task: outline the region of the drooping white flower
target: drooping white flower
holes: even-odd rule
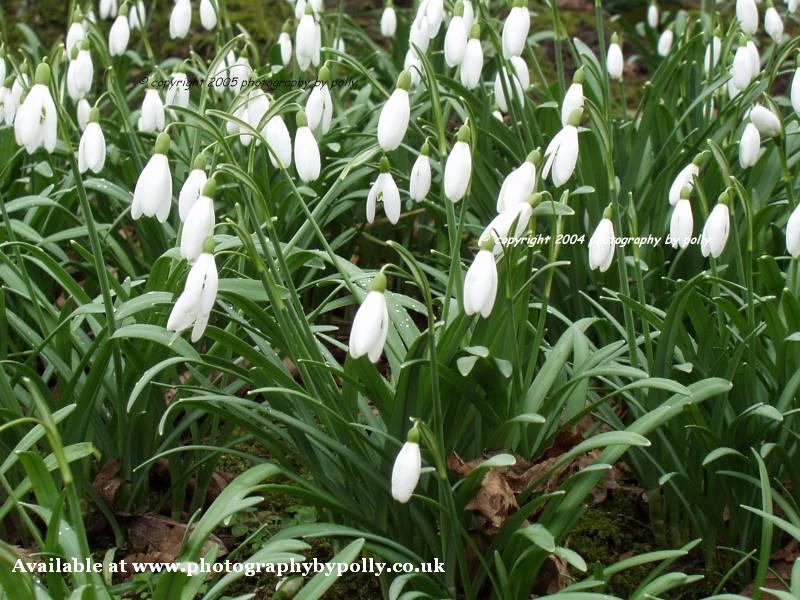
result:
[[[745,42],[737,48],[731,68],[732,81],[738,90],[744,90],[751,82],[757,74],[753,72],[752,65],[752,58]]]
[[[793,211],[788,219],[786,231],[786,241],[787,251],[795,258],[800,257],[800,204]]]
[[[612,40],[608,50],[606,63],[608,74],[611,79],[620,80],[622,79],[624,63],[623,53],[616,33],[612,36]]]
[[[659,11],[656,4],[653,0],[648,6],[647,17],[647,22],[651,29],[656,29],[658,26],[660,21],[659,16]]]
[[[213,0],[201,0],[200,3],[199,9],[201,24],[205,30],[213,30],[217,24],[217,14],[216,7]]]
[[[409,49],[414,49],[415,45],[417,47],[419,52],[426,53],[430,39],[428,22],[423,13],[421,16],[419,12],[413,21],[412,21],[409,32]]]
[[[761,142],[759,130],[753,123],[748,123],[745,127],[739,145],[739,161],[742,168],[746,168],[754,166],[758,159],[761,147]]]
[[[419,434],[415,428],[409,431],[408,439],[402,447],[395,460],[392,471],[391,482],[392,498],[401,503],[407,503],[413,494],[415,489],[418,484],[421,472],[421,454],[419,444]]]
[[[746,46],[750,56],[752,77],[754,80],[760,74],[761,70],[761,66],[760,55],[757,47],[752,39],[747,41]]]
[[[668,197],[670,205],[674,206],[678,201],[680,199],[682,190],[687,187],[691,190],[694,186],[694,179],[699,173],[699,166],[693,162],[685,166],[676,176],[670,188]]]
[[[559,187],[565,184],[571,177],[576,167],[579,151],[577,124],[580,120],[581,113],[579,109],[572,113],[571,121],[576,124],[566,124],[551,141],[545,151],[545,163],[542,170],[542,177],[546,180],[552,169],[552,178],[553,184]]]
[[[530,78],[527,65],[521,57],[513,56],[509,60],[514,70],[511,82],[507,76],[507,72],[505,68],[498,72],[495,79],[494,86],[494,92],[498,107],[503,112],[508,112],[508,103],[505,95],[504,86],[510,91],[518,103],[522,103],[525,94],[530,84]]]
[[[603,217],[591,237],[588,244],[589,254],[589,265],[592,270],[598,269],[602,272],[606,272],[610,266],[614,256],[616,244],[616,238],[612,221],[611,220],[611,210],[609,206],[606,210]]]
[[[479,313],[484,318],[488,318],[492,311],[496,298],[498,283],[498,274],[494,255],[492,251],[494,244],[492,239],[483,240],[481,248],[467,272],[465,277],[463,293],[464,312],[469,316]]]
[[[691,241],[693,229],[693,218],[691,205],[688,199],[688,194],[685,189],[681,197],[676,204],[672,214],[670,225],[670,241],[673,248],[678,248],[685,249]]]
[[[765,12],[764,25],[765,30],[775,43],[780,43],[783,37],[784,27],[782,20],[776,9],[770,5]]]
[[[108,44],[110,56],[119,56],[126,52],[130,37],[130,29],[128,20],[126,16],[121,14],[115,20],[109,32]]]
[[[800,68],[797,68],[792,79],[791,87],[790,96],[792,107],[795,112],[800,115]]]
[[[177,300],[170,314],[166,330],[180,332],[192,326],[191,341],[196,342],[201,338],[206,328],[211,311],[216,300],[218,288],[218,275],[214,255],[209,251],[205,251],[197,259],[189,272],[185,286],[183,291]]]
[[[203,247],[206,239],[214,234],[215,218],[213,199],[216,188],[215,179],[207,179],[200,195],[189,210],[181,230],[180,249],[181,256],[191,262],[196,261],[203,251]]]
[[[387,152],[394,150],[401,144],[407,130],[410,117],[410,104],[408,90],[411,84],[411,75],[405,70],[399,75],[396,87],[382,109],[379,118],[377,132],[378,142],[381,148]]]
[[[307,116],[302,112],[298,112],[296,120],[297,128],[295,136],[294,151],[294,160],[298,175],[306,183],[316,180],[319,176],[320,170],[320,155],[318,146],[311,130],[308,126]]]
[[[457,140],[447,158],[444,173],[444,194],[451,202],[458,202],[465,196],[470,181],[472,168],[471,148],[469,144],[470,136],[470,129],[467,125],[463,125],[457,135]]]
[[[137,125],[139,131],[151,133],[163,131],[165,124],[165,115],[163,103],[157,90],[153,89],[148,89],[145,93],[140,116]]]
[[[17,76],[14,80],[8,93],[4,99],[3,106],[3,113],[5,125],[10,126],[14,124],[15,118],[20,104],[23,91],[23,86],[21,82],[21,78]],[[28,80],[26,76],[22,76],[22,80],[27,84]]]
[[[138,2],[134,2],[130,8],[128,17],[129,23],[130,30],[137,30],[143,27],[146,21],[145,5],[143,0],[138,0]]]
[[[384,210],[387,217],[391,224],[395,225],[399,219],[401,211],[401,203],[399,190],[391,174],[388,160],[384,156],[380,162],[380,173],[371,188],[368,194],[366,206],[366,219],[370,223],[374,222],[377,202],[382,202],[384,206]]]
[[[166,105],[178,106],[184,108],[188,106],[190,97],[189,82],[186,74],[182,72],[177,72],[172,75],[170,84],[166,91],[165,98]]]
[[[563,100],[561,110],[561,120],[562,126],[567,125],[570,119],[570,115],[579,110],[582,112],[584,107],[584,95],[582,83],[583,81],[583,68],[581,67],[575,73],[573,77],[573,81],[566,93]]]
[[[244,88],[252,71],[249,59],[244,56],[238,56],[231,65],[228,70],[230,77],[229,89],[235,93],[241,92]]]
[[[86,32],[82,21],[82,17],[79,10],[76,10],[76,14],[73,18],[73,21],[68,30],[66,37],[65,47],[67,57],[72,56],[73,51],[75,48],[79,48],[86,35]],[[3,75],[2,79],[5,79],[5,74],[3,71],[2,75]]]
[[[701,252],[704,257],[711,256],[717,259],[722,253],[728,240],[730,224],[729,209],[726,201],[720,201],[715,206],[707,220],[702,233],[701,242]]]
[[[538,159],[539,155],[537,151],[530,153],[524,162],[517,168],[511,171],[504,180],[498,195],[496,206],[497,212],[500,213],[511,207],[524,202],[533,194],[536,184],[536,168],[535,163]]]
[[[181,222],[185,222],[192,208],[197,201],[207,181],[207,177],[204,169],[206,165],[206,159],[204,155],[200,153],[195,159],[192,169],[188,175],[179,193],[179,215]]]
[[[190,0],[176,0],[170,16],[169,26],[170,38],[175,39],[184,38],[188,33],[191,23],[191,5]]]
[[[528,9],[527,0],[516,0],[507,17],[503,24],[502,35],[502,43],[503,57],[508,58],[521,55],[524,49],[525,43],[527,39],[530,27],[530,14]]]
[[[295,50],[296,58],[299,68],[304,71],[310,66],[313,57],[316,51],[317,36],[316,25],[309,7],[305,13],[301,18],[297,27],[295,39]]]
[[[99,109],[93,108],[90,117],[90,121],[82,135],[80,140],[78,154],[78,163],[80,173],[85,173],[88,169],[97,174],[103,169],[106,156],[106,144],[103,132],[99,124]]]
[[[444,15],[444,0],[424,0],[420,7],[424,7],[424,14],[427,24],[428,36],[431,40],[438,34]]]
[[[493,244],[493,251],[496,256],[502,254],[509,237],[518,237],[526,230],[531,217],[533,210],[529,200],[512,206],[503,211],[494,218],[484,230],[479,238],[481,244],[488,240],[492,240]],[[512,226],[515,227],[512,233]]]
[[[718,35],[714,35],[711,41],[707,46],[704,58],[704,70],[707,75],[713,68],[715,68],[719,61],[721,52],[721,40]]]
[[[395,36],[397,25],[397,21],[396,12],[390,0],[386,5],[381,16],[380,25],[381,34],[383,37],[392,38]]]
[[[258,131],[266,114],[269,110],[270,104],[269,96],[261,88],[255,88],[247,92],[247,100],[245,104],[244,119],[251,129]],[[243,127],[240,133],[240,140],[243,145],[247,146],[251,141],[253,136],[249,129]]]
[[[91,107],[88,101],[84,98],[78,101],[76,112],[76,116],[79,127],[84,132],[88,124],[91,110]]]
[[[280,48],[281,61],[283,66],[287,66],[291,61],[292,55],[292,42],[291,37],[288,31],[282,31],[278,39],[279,48]]]
[[[29,154],[33,154],[38,148],[44,148],[49,154],[54,151],[57,139],[57,114],[56,107],[49,89],[50,77],[50,69],[48,63],[41,63],[37,68],[34,83],[24,100],[16,112],[14,119],[14,131],[17,144],[24,147]]]
[[[431,168],[429,156],[429,146],[426,140],[421,149],[420,153],[413,166],[409,178],[409,195],[414,201],[419,202],[423,200],[429,192],[431,184]]]
[[[472,5],[471,0],[462,0],[463,4],[463,17],[464,21],[467,31],[471,31],[472,26],[475,22],[474,15],[474,9]]]
[[[410,74],[410,87],[415,87],[419,84],[423,67],[422,62],[414,49],[409,48],[405,56],[403,69]]]
[[[468,89],[473,89],[477,87],[480,82],[481,73],[484,59],[482,47],[480,39],[480,29],[478,24],[474,24],[470,33],[470,38],[466,45],[464,55],[460,67],[460,82]]]
[[[167,156],[170,144],[170,136],[165,132],[161,132],[156,140],[154,153],[142,171],[137,181],[134,191],[131,210],[131,215],[134,220],[138,219],[142,216],[155,217],[162,223],[168,218],[172,202],[172,184],[171,173]]]
[[[283,119],[280,115],[273,115],[267,122],[262,133],[269,147],[269,156],[271,164],[276,168],[287,168],[291,166],[292,158],[292,146],[291,137],[287,127]]]
[[[333,105],[331,95],[327,83],[330,76],[329,70],[327,66],[323,66],[320,70],[317,80],[322,85],[315,85],[310,93],[306,103],[305,110],[308,120],[309,127],[313,130],[320,128],[322,134],[326,134],[330,129],[333,112]]]
[[[774,112],[760,104],[756,104],[750,111],[750,121],[757,127],[760,134],[769,137],[776,137],[780,136],[782,130],[781,121]]]
[[[757,33],[759,22],[759,15],[755,0],[736,0],[736,16],[742,31],[749,35],[753,35]]]
[[[67,74],[67,88],[69,96],[76,101],[86,96],[91,89],[94,71],[88,41],[81,42],[81,48],[76,51],[76,58],[69,62]]]
[[[669,29],[665,29],[659,37],[657,44],[657,52],[659,56],[664,57],[668,56],[670,52],[673,43],[674,35],[671,29],[667,28]]]
[[[794,14],[797,10],[799,6],[800,8],[800,0],[786,0],[787,8],[788,12]]]
[[[99,5],[99,14],[101,19],[105,19],[114,18],[117,14],[117,0],[100,0]]]
[[[350,334],[348,347],[350,355],[356,359],[366,355],[373,364],[379,360],[385,344],[388,332],[389,320],[388,310],[384,293],[387,282],[386,277],[382,272],[378,272],[372,282],[371,289],[358,309],[354,318]]]
[[[446,63],[450,67],[454,67],[460,65],[463,60],[469,35],[463,16],[464,5],[462,0],[460,0],[455,4],[454,15],[451,19],[446,32],[444,42],[444,54]]]

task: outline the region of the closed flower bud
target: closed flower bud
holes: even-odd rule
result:
[[[757,127],[760,134],[769,137],[776,137],[780,136],[782,129],[780,120],[776,114],[769,109],[757,103],[750,111],[750,121]]]
[[[780,16],[774,6],[769,5],[765,13],[764,24],[765,31],[773,40],[774,42],[778,43],[782,40],[784,31],[784,26]]]
[[[431,40],[438,34],[444,15],[444,0],[424,0],[423,4],[424,8],[425,19],[427,22],[428,36]]]
[[[680,198],[682,190],[687,187],[691,190],[694,186],[694,179],[699,173],[699,167],[692,162],[685,166],[678,174],[671,185],[668,198],[669,200],[669,204],[674,206]]]
[[[409,33],[409,49],[413,49],[422,53],[426,52],[429,44],[429,33],[428,22],[424,15],[420,16],[419,13],[416,18],[412,21]]]
[[[616,244],[616,239],[613,224],[610,218],[610,209],[606,212],[591,237],[588,244],[589,252],[589,265],[592,270],[598,269],[602,272],[606,272],[610,266],[614,256]]]
[[[755,0],[736,0],[736,16],[742,31],[749,35],[753,35],[757,33],[759,22],[759,18],[758,11]]]
[[[395,36],[397,25],[396,11],[390,2],[385,7],[381,16],[380,25],[381,34],[383,37],[392,38]]]
[[[392,495],[395,500],[401,503],[407,503],[410,499],[419,481],[421,470],[421,454],[417,435],[413,441],[409,440],[402,447],[395,460],[392,472],[391,481]],[[411,431],[408,438],[412,438]]]
[[[24,147],[29,154],[33,154],[38,148],[44,148],[49,154],[54,151],[57,139],[57,111],[49,89],[50,77],[50,68],[45,62],[37,67],[34,84],[14,115],[14,133],[17,144]]]
[[[14,124],[15,119],[20,103],[23,91],[23,87],[18,76],[13,82],[10,89],[3,102],[3,113],[5,125],[10,126]]]
[[[315,180],[319,177],[320,169],[320,155],[318,146],[311,130],[307,124],[307,120],[304,113],[298,113],[297,120],[297,130],[295,135],[294,152],[294,159],[297,172],[301,179],[307,183]]]
[[[176,0],[170,16],[169,27],[170,36],[172,39],[183,38],[187,35],[191,24],[191,5],[190,0]]]
[[[186,74],[182,72],[177,72],[172,75],[172,81],[166,92],[165,97],[166,104],[184,108],[188,106],[190,96],[188,79]]]
[[[657,6],[655,2],[651,2],[648,7],[647,16],[647,21],[650,28],[655,29],[658,27],[660,21],[659,16],[659,11]]]
[[[411,81],[411,76],[407,71],[403,71],[398,78],[397,86],[381,111],[379,118],[377,133],[379,146],[385,151],[391,151],[399,147],[406,133],[410,116],[410,104],[408,92]]]
[[[70,61],[67,73],[67,88],[69,96],[76,101],[86,96],[91,89],[94,71],[91,55],[88,49],[79,49],[75,59]],[[85,44],[88,48],[88,43]]]
[[[465,125],[459,131],[456,142],[447,158],[444,174],[444,192],[446,197],[453,202],[459,202],[465,195],[470,181],[472,168],[471,151],[469,143],[470,133],[469,127]]]
[[[93,109],[94,114],[91,119],[81,137],[79,145],[78,156],[79,173],[85,173],[88,169],[97,174],[103,169],[106,156],[106,144],[103,132],[98,122],[97,109]]]
[[[792,211],[787,223],[786,234],[786,242],[787,250],[794,259],[800,257],[800,205]]]
[[[413,49],[409,49],[405,56],[404,65],[403,69],[410,74],[410,87],[416,87],[419,83],[423,66],[421,61]]]
[[[172,184],[171,173],[167,156],[169,150],[170,140],[168,133],[160,133],[156,141],[155,151],[138,178],[134,191],[131,212],[132,218],[136,220],[142,216],[155,217],[162,223],[168,218],[172,201]]]
[[[88,124],[91,110],[91,107],[88,101],[84,97],[77,103],[76,116],[77,120],[80,130],[84,132]]]
[[[727,204],[723,202],[718,202],[709,216],[703,230],[701,241],[701,252],[704,257],[710,256],[717,258],[722,254],[728,238],[730,225],[729,210]]]
[[[320,85],[315,85],[310,93],[306,103],[305,109],[308,120],[309,127],[313,130],[319,128],[323,135],[330,130],[333,111],[333,105],[331,95],[327,83],[327,68],[323,67],[318,78],[323,83]]]
[[[118,8],[117,0],[100,0],[99,5],[99,14],[101,19],[107,19],[116,17]]]
[[[792,79],[790,95],[792,108],[800,116],[800,68],[795,70],[794,75]]]
[[[140,116],[137,124],[139,132],[153,133],[163,131],[165,124],[165,117],[164,106],[157,90],[153,89],[148,89],[145,93]]]
[[[191,341],[196,342],[201,338],[206,328],[210,314],[216,299],[218,288],[218,275],[214,257],[210,252],[204,252],[197,259],[189,272],[183,292],[177,300],[170,314],[166,330],[180,332],[192,326]]]
[[[561,118],[562,126],[567,125],[572,114],[577,110],[583,110],[584,106],[584,96],[582,82],[583,78],[582,69],[579,69],[576,73],[575,78],[565,94],[561,110]]]
[[[469,31],[467,29],[463,17],[463,1],[456,4],[455,14],[451,19],[446,32],[444,42],[444,52],[445,60],[448,66],[453,67],[460,65],[463,60],[467,44]]]
[[[179,195],[179,215],[181,222],[185,222],[192,208],[197,201],[207,181],[207,177],[204,170],[205,166],[205,158],[201,155],[195,159],[194,167],[190,172],[181,188]]]
[[[128,46],[130,35],[130,29],[128,20],[125,16],[121,15],[115,19],[109,32],[108,44],[110,56],[118,56],[124,54]]]
[[[214,4],[214,0],[201,0],[200,3],[199,9],[201,24],[205,30],[213,30],[217,24],[217,15],[216,8]]]
[[[552,178],[553,184],[559,187],[565,184],[571,178],[577,163],[579,150],[577,126],[566,124],[550,142],[545,152],[545,163],[542,170],[542,177],[546,179],[552,170]],[[573,114],[579,114],[579,111]]]
[[[414,201],[419,202],[423,200],[429,192],[431,184],[431,169],[430,160],[428,154],[428,145],[427,142],[423,145],[421,152],[413,165],[409,179],[409,195]]]
[[[145,5],[143,0],[131,4],[128,17],[130,30],[138,30],[145,24],[146,18]]]
[[[704,59],[704,72],[707,74],[718,64],[721,52],[721,40],[719,36],[714,35],[711,41],[707,46]]]
[[[530,84],[530,78],[527,65],[521,57],[510,57],[509,61],[514,69],[514,73],[511,82],[508,78],[506,69],[503,67],[495,78],[494,89],[495,98],[499,107],[502,112],[507,112],[508,108],[507,100],[505,95],[504,86],[510,91],[518,104],[522,103],[525,94]]]
[[[498,195],[496,206],[497,212],[500,213],[511,207],[524,202],[533,194],[536,184],[536,167],[533,159],[534,153],[531,154],[524,163],[517,168],[510,172],[504,180]]]
[[[295,48],[296,58],[299,68],[304,71],[310,66],[313,57],[316,51],[317,35],[316,26],[313,16],[308,12],[302,16],[297,27],[295,39]]]
[[[282,63],[285,67],[291,62],[292,54],[292,42],[290,34],[284,30],[280,35],[278,41]]]
[[[469,316],[480,313],[483,318],[488,318],[492,311],[496,298],[498,283],[498,276],[495,258],[492,249],[494,244],[492,240],[486,240],[467,272],[464,283],[464,311]]]
[[[759,129],[752,123],[748,123],[745,127],[739,145],[739,161],[742,168],[747,168],[755,165],[759,157],[761,147],[760,146],[761,143]]]
[[[479,36],[479,28],[477,24],[472,26],[474,27],[466,46],[463,59],[460,68],[460,82],[468,89],[473,89],[479,85],[483,63],[483,52]]]
[[[215,220],[213,197],[216,185],[213,179],[209,179],[205,184],[200,196],[193,204],[185,220],[181,233],[180,248],[181,256],[191,262],[197,259],[203,251],[203,246],[207,238],[213,235]]]
[[[693,217],[690,201],[686,198],[682,197],[676,204],[671,218],[670,227],[670,237],[672,247],[684,249],[688,246],[691,240],[693,229]],[[687,195],[685,191],[683,195]]]
[[[612,41],[609,47],[607,57],[607,66],[608,74],[611,79],[620,80],[622,79],[624,63],[622,50],[619,44]]]
[[[732,81],[738,90],[742,90],[746,88],[757,74],[753,72],[752,66],[753,64],[751,55],[746,45],[740,45],[735,53],[733,62],[731,68]]]
[[[263,135],[269,147],[269,157],[272,165],[276,168],[287,168],[291,166],[292,158],[292,144],[290,135],[287,127],[283,119],[280,115],[275,115],[268,120],[262,132]]]
[[[662,32],[659,38],[657,44],[657,52],[659,56],[664,57],[668,56],[671,50],[673,42],[674,35],[671,29],[667,29]]]
[[[366,355],[373,364],[379,360],[385,344],[388,333],[389,319],[388,311],[384,293],[386,288],[386,276],[380,271],[373,281],[370,292],[366,296],[356,313],[349,338],[349,354],[356,359]]]
[[[502,31],[502,43],[503,57],[508,58],[521,55],[524,49],[525,43],[527,39],[530,27],[530,15],[527,4],[527,0],[523,0],[514,4],[509,13],[504,23]]]
[[[67,33],[65,45],[67,56],[71,56],[75,48],[79,48],[86,35],[85,29],[82,22],[79,19],[72,22]],[[1,80],[5,80],[5,69],[3,68],[0,79]]]

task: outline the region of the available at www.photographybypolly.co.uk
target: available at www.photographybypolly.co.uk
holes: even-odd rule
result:
[[[800,0],[0,0],[0,600],[800,600]]]

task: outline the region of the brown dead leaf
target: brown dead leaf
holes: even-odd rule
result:
[[[104,464],[96,475],[92,483],[93,488],[109,507],[113,509],[115,505],[116,494],[123,482],[119,475],[120,467],[120,463],[119,459],[111,459]]]
[[[539,573],[534,583],[532,592],[537,595],[546,595],[555,594],[568,585],[570,581],[568,564],[556,555],[548,556]]]
[[[771,556],[770,565],[770,569],[762,587],[782,591],[789,591],[786,585],[783,581],[790,581],[794,563],[800,556],[800,542],[793,539],[789,544],[778,550]],[[741,596],[752,597],[755,585],[751,583],[741,592]],[[761,596],[765,600],[779,600],[774,594],[765,593]]]
[[[122,517],[133,517],[128,529],[128,537],[132,553],[152,554],[157,553],[167,556],[169,561],[174,560],[179,554],[182,542],[187,533],[187,525],[158,514],[148,513],[140,516],[120,515]],[[224,556],[228,551],[226,547],[217,536],[211,535],[203,548],[203,553],[207,552],[213,543],[219,547],[217,556]]]

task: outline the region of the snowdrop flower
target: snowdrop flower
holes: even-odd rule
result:
[[[468,32],[463,17],[464,5],[462,0],[460,0],[455,4],[454,15],[451,19],[446,32],[444,42],[444,54],[446,63],[450,67],[454,67],[460,65],[463,59],[468,39]]]
[[[750,120],[757,128],[760,134],[769,137],[780,137],[782,129],[780,120],[774,112],[760,104],[756,104],[750,111]]]
[[[411,84],[411,75],[405,70],[399,75],[395,89],[383,107],[379,117],[377,132],[378,142],[381,148],[387,152],[394,150],[400,145],[407,131],[410,115],[410,104],[408,92]]]
[[[410,74],[410,87],[416,87],[419,83],[421,76],[422,68],[422,63],[417,55],[416,51],[411,48],[409,48],[406,54],[404,62],[404,70]]]
[[[117,0],[100,0],[99,5],[99,14],[101,19],[108,19],[117,16]]]
[[[213,0],[201,0],[199,9],[201,24],[205,30],[213,30],[217,24],[217,14],[215,5]]]
[[[428,36],[431,40],[438,34],[444,15],[444,4],[443,0],[424,0],[424,1],[420,8],[424,7],[424,13],[428,31]]]
[[[296,118],[296,124],[297,128],[295,136],[294,151],[294,159],[298,175],[300,176],[301,180],[307,183],[315,180],[319,177],[320,169],[320,155],[318,146],[311,130],[308,126],[307,118],[304,112],[298,112]]]
[[[470,38],[467,43],[460,69],[460,82],[468,89],[473,89],[479,85],[483,63],[483,52],[480,40],[480,28],[478,24],[474,24],[470,33]]]
[[[571,178],[577,163],[579,150],[577,125],[579,124],[582,114],[582,109],[578,108],[573,111],[568,122],[551,141],[545,151],[545,162],[542,172],[542,176],[545,180],[552,170],[552,183],[558,187],[563,185]]]
[[[758,11],[755,0],[736,0],[736,16],[742,31],[749,35],[753,35],[757,33],[759,22],[759,18]]]
[[[264,117],[268,111],[270,104],[269,97],[261,88],[255,88],[248,92],[243,114],[244,120],[253,130],[258,130]],[[249,145],[253,136],[248,128],[242,128],[240,131],[240,142],[245,146]]]
[[[186,217],[181,231],[180,250],[181,256],[191,262],[197,260],[202,252],[205,241],[208,237],[212,236],[215,224],[215,219],[213,199],[216,189],[216,181],[212,178],[207,180],[198,198],[193,204]]]
[[[392,472],[391,482],[392,498],[401,503],[408,503],[419,481],[421,470],[421,454],[419,444],[420,435],[415,425],[408,433],[406,442],[402,447],[395,460]]]
[[[758,72],[753,72],[753,62],[751,53],[747,46],[746,42],[743,38],[738,48],[737,48],[731,68],[732,82],[738,90],[744,90],[751,82]]]
[[[308,120],[309,127],[313,130],[320,128],[322,134],[326,134],[330,130],[333,110],[332,98],[327,83],[330,76],[329,69],[326,64],[320,70],[318,76],[318,80],[322,85],[315,85],[310,93],[306,103],[305,110]]]
[[[742,168],[746,168],[754,166],[758,159],[761,147],[760,133],[757,127],[752,123],[747,123],[742,135],[739,146],[739,161]]]
[[[463,17],[464,21],[467,31],[470,31],[474,22],[474,10],[472,4],[470,0],[462,0],[463,4]]]
[[[16,112],[14,119],[14,131],[17,145],[24,146],[29,155],[34,153],[37,149],[43,147],[49,154],[54,151],[57,139],[57,114],[56,107],[49,89],[51,73],[48,63],[41,63],[36,70],[34,83],[24,100]]]
[[[765,13],[764,22],[764,28],[768,35],[772,38],[775,43],[780,43],[783,37],[784,30],[784,26],[780,16],[770,1],[768,7]]]
[[[670,205],[674,206],[680,198],[683,188],[688,187],[690,191],[694,186],[694,178],[699,175],[699,166],[703,157],[701,152],[695,157],[693,161],[684,167],[675,178],[670,188],[668,197]]]
[[[292,146],[291,137],[287,127],[283,119],[280,115],[273,115],[267,122],[262,132],[270,151],[269,156],[271,164],[276,168],[287,168],[291,165],[292,159]]]
[[[190,97],[190,93],[188,79],[185,73],[179,71],[173,73],[171,82],[166,92],[165,97],[166,105],[172,105],[184,108],[188,106]]]
[[[647,21],[650,28],[655,29],[658,27],[660,21],[659,16],[659,11],[657,6],[654,1],[649,4],[647,15]]]
[[[126,52],[130,36],[130,29],[128,19],[124,13],[129,9],[124,5],[120,14],[115,20],[109,32],[108,44],[110,56],[120,56]]]
[[[501,254],[509,237],[518,237],[527,229],[533,210],[532,204],[538,202],[538,195],[534,195],[523,202],[509,207],[495,217],[484,230],[479,238],[481,244],[487,240],[493,240],[493,251],[496,256]]]
[[[711,42],[707,45],[704,58],[704,70],[707,75],[718,64],[721,52],[721,40],[718,34],[715,31],[715,34],[712,38]]]
[[[582,83],[584,78],[583,71],[583,67],[579,67],[576,71],[573,77],[573,81],[565,94],[561,110],[561,118],[562,126],[566,126],[572,114],[577,110],[583,111],[584,105],[584,96]]]
[[[658,55],[662,57],[666,57],[670,52],[672,45],[674,36],[672,30],[668,28],[669,29],[664,30],[660,36],[657,43],[657,51]]]
[[[381,36],[389,38],[393,38],[396,32],[397,22],[396,12],[394,8],[391,0],[389,0],[385,6],[381,17],[380,24]]]
[[[81,44],[81,48],[74,51],[75,57],[69,64],[67,74],[67,88],[69,96],[75,101],[85,96],[91,89],[94,70],[91,55],[89,51],[89,44],[88,40],[84,40]]]
[[[88,124],[91,110],[91,107],[88,101],[84,97],[78,101],[76,112],[77,121],[81,130],[81,131],[85,131]]]
[[[798,114],[800,114],[800,67],[795,70],[794,75],[792,79],[790,95],[791,103],[793,110]]]
[[[616,244],[616,239],[612,221],[611,222],[612,211],[611,204],[605,210],[602,218],[590,239],[588,244],[589,252],[589,261],[590,269],[594,270],[598,269],[602,272],[606,272],[610,266],[614,256]]]
[[[79,143],[78,158],[79,172],[82,174],[89,170],[96,174],[102,170],[105,162],[106,154],[106,145],[104,135],[99,124],[99,109],[95,107],[91,111],[88,123],[85,130],[82,135]]]
[[[151,133],[163,131],[165,124],[165,119],[164,106],[157,90],[153,89],[148,89],[145,94],[141,110],[141,114],[138,120],[137,126],[139,131]]]
[[[530,30],[530,16],[527,3],[527,0],[515,0],[514,4],[509,13],[504,23],[502,31],[502,43],[503,57],[508,58],[521,55]]]
[[[316,25],[312,13],[311,8],[307,7],[305,13],[300,20],[296,31],[295,40],[295,51],[297,63],[301,70],[305,71],[310,66],[313,57],[316,51],[317,37]]]
[[[484,318],[488,318],[492,311],[496,298],[498,283],[498,275],[493,250],[495,240],[488,238],[481,242],[480,250],[466,273],[464,284],[464,312],[469,316],[479,313]]]
[[[533,194],[536,184],[536,164],[540,158],[540,154],[538,150],[534,150],[528,156],[525,161],[520,166],[509,173],[504,180],[498,195],[496,206],[497,212],[501,213],[511,207],[524,202]]]
[[[789,13],[795,13],[800,5],[800,0],[786,0],[787,6]]]
[[[345,53],[346,51],[346,47],[344,41],[341,37],[338,37],[334,40],[333,49],[340,53]]]
[[[230,77],[229,89],[236,93],[240,92],[244,87],[252,71],[248,57],[243,56],[239,56],[228,69],[228,73]]]
[[[387,279],[383,272],[378,272],[373,281],[369,292],[356,312],[350,334],[348,347],[350,355],[355,359],[366,355],[373,364],[379,360],[385,344],[388,332],[389,318],[386,301],[384,293],[387,285]]]
[[[681,192],[681,197],[676,204],[672,214],[670,225],[670,242],[673,248],[678,248],[685,249],[689,244],[691,240],[693,229],[693,218],[691,205],[688,199],[691,192],[687,185]]]
[[[145,5],[143,0],[140,0],[133,4],[129,11],[129,28],[132,30],[137,30],[144,26],[146,19]]]
[[[313,51],[311,58],[311,64],[316,67],[320,65],[321,45],[321,26],[318,20],[315,23],[315,39]]]
[[[470,129],[468,125],[463,125],[457,135],[457,140],[447,158],[444,174],[444,194],[452,202],[459,202],[465,195],[470,181],[472,168],[471,149],[469,144],[470,136]]]
[[[204,170],[207,162],[205,155],[201,153],[195,158],[192,169],[188,175],[179,193],[179,215],[181,222],[185,222],[192,208],[197,201],[207,181],[207,177]]]
[[[191,5],[190,0],[176,0],[176,1],[170,16],[169,29],[171,39],[184,38],[188,33],[191,23]]]
[[[525,94],[530,84],[530,78],[527,65],[521,57],[515,56],[508,59],[514,70],[512,81],[509,81],[506,68],[502,68],[496,76],[494,84],[494,92],[498,107],[503,112],[508,112],[508,105],[505,94],[504,86],[512,92],[512,97],[516,99],[518,103],[522,103]]]
[[[172,201],[172,184],[171,173],[167,156],[170,145],[170,136],[165,132],[161,132],[157,138],[154,153],[142,171],[137,181],[134,191],[131,210],[131,216],[135,221],[142,216],[155,217],[162,223],[168,218]]]
[[[289,30],[289,25],[287,21],[283,26],[281,34],[279,35],[278,42],[280,50],[281,61],[283,66],[287,66],[291,61],[292,55],[292,42]]]
[[[701,242],[701,251],[703,256],[707,258],[710,254],[713,258],[719,258],[723,251],[729,235],[730,223],[727,192],[723,192],[707,220],[702,233]]]
[[[23,87],[19,77],[16,77],[13,82],[8,93],[4,99],[3,106],[3,113],[5,125],[9,126],[13,125],[20,103],[23,91]],[[23,75],[23,81],[27,82],[27,77]]]
[[[7,68],[5,58],[6,60],[6,53],[4,48],[0,45],[0,86],[6,87],[5,84],[7,73]]]
[[[418,13],[414,20],[412,21],[409,33],[409,49],[415,49],[415,45],[418,49],[418,51],[423,53],[427,51],[430,39],[428,22],[424,15]]]
[[[386,215],[391,224],[395,225],[399,219],[401,208],[401,202],[398,188],[390,172],[390,167],[388,159],[384,156],[380,162],[380,173],[376,180],[373,184],[368,194],[366,209],[366,217],[369,224],[374,221],[377,201],[382,201]]]
[[[621,80],[623,74],[624,60],[622,51],[617,34],[614,32],[608,51],[606,64],[609,77],[616,80]]]
[[[786,234],[786,242],[787,250],[794,259],[800,257],[800,205],[797,206],[791,214],[787,223]]]
[[[430,151],[428,142],[426,141],[421,148],[420,153],[413,166],[409,178],[409,195],[414,201],[419,202],[423,200],[429,192],[431,184],[431,168],[429,156]]]
[[[196,342],[201,338],[206,328],[211,311],[216,300],[218,288],[218,274],[213,253],[213,240],[207,240],[204,251],[197,259],[189,272],[184,289],[175,304],[170,314],[167,325],[167,331],[181,332],[192,326],[191,341]]]
[[[69,28],[66,37],[65,47],[67,56],[71,56],[75,48],[79,48],[86,35],[85,28],[83,24],[83,18],[80,9],[76,7],[73,17],[72,23]],[[2,73],[3,76],[0,80],[5,79],[5,73]]]

